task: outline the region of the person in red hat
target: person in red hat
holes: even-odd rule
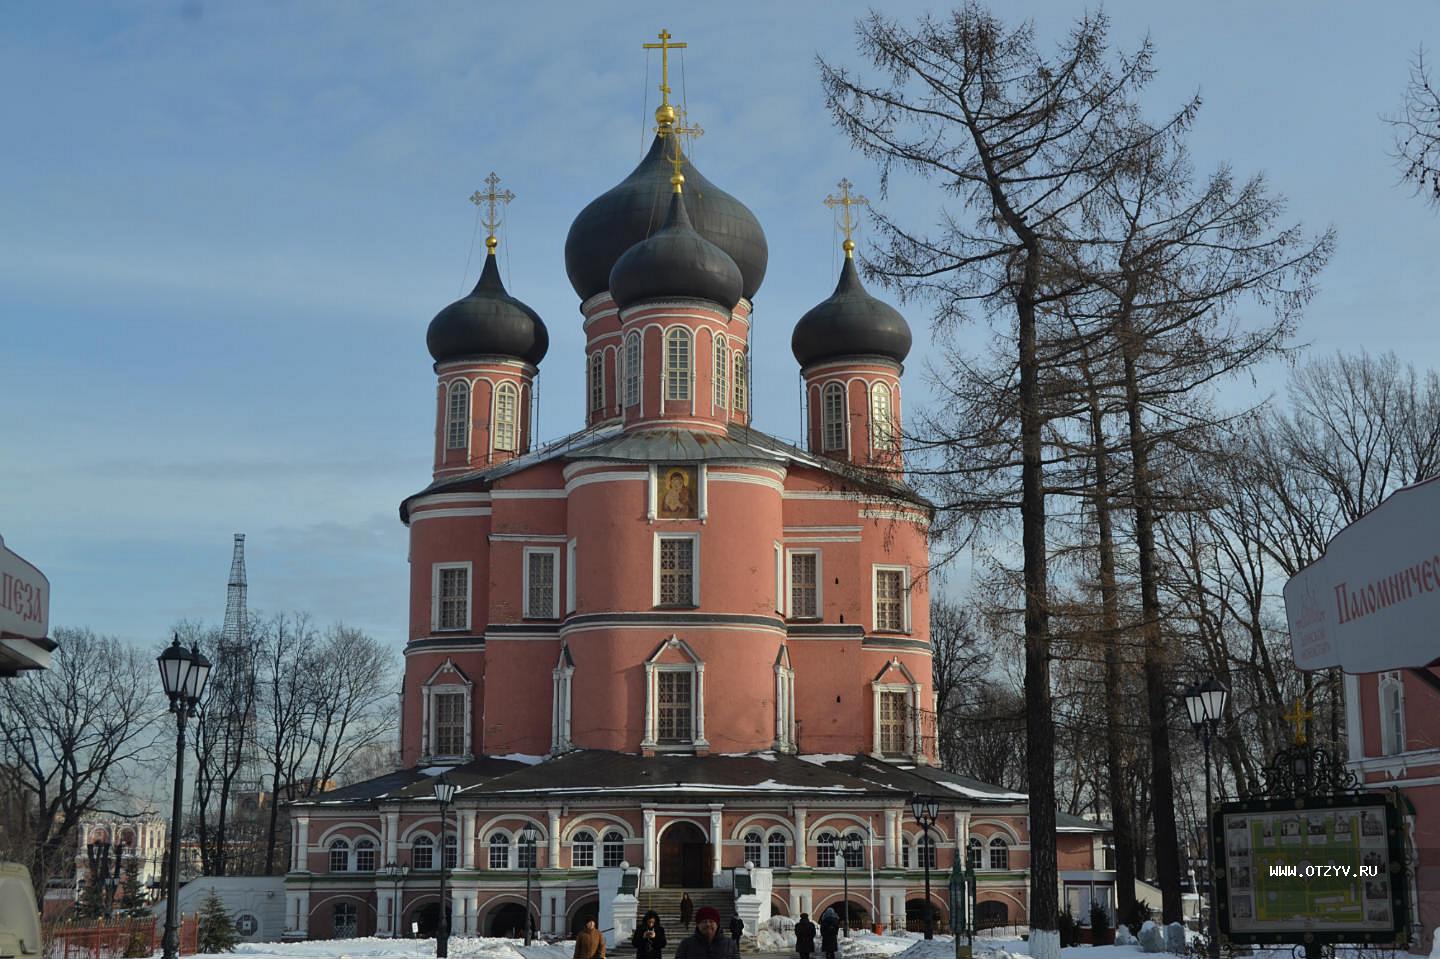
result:
[[[675,959],[739,959],[735,941],[727,937],[719,935],[720,915],[714,907],[704,906],[695,913],[695,932],[680,942],[675,954]]]

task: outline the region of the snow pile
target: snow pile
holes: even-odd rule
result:
[[[762,952],[783,951],[793,951],[796,943],[794,932],[795,919],[784,916],[773,916],[760,926],[755,937],[756,947]]]
[[[951,936],[937,936],[931,941],[924,940],[923,934],[896,930],[886,934],[877,935],[866,931],[852,930],[851,939],[840,938],[841,954],[846,959],[858,959],[862,957],[895,957],[904,956],[908,959],[954,959],[954,942]]]
[[[214,958],[239,957],[246,959],[422,959],[435,956],[435,939],[400,939],[369,937],[356,939],[258,943],[249,942],[238,944],[234,951]],[[573,943],[562,942],[553,944],[538,942],[527,948],[520,940],[496,938],[452,937],[449,942],[449,954],[457,959],[572,959]],[[194,959],[210,959],[204,955]]]
[[[1432,949],[1430,955],[1430,959],[1440,959],[1440,926],[1433,931]]]

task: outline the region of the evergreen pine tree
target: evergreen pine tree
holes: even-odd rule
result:
[[[198,952],[206,954],[232,951],[240,940],[233,919],[213,887],[203,902],[198,922]]]
[[[133,864],[127,870],[117,897],[117,910],[126,918],[144,918],[151,914],[145,891],[139,880],[137,868]]]
[[[75,914],[78,919],[87,920],[94,920],[105,914],[105,888],[98,878],[95,871],[92,867],[87,872],[82,889],[75,905]]]

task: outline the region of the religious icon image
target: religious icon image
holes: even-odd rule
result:
[[[659,484],[657,510],[658,516],[663,519],[693,519],[698,517],[698,469],[692,466],[668,466],[657,469]]]

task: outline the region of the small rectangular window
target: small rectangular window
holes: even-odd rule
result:
[[[659,604],[663,606],[695,606],[694,585],[694,556],[695,540],[689,537],[662,537],[660,541],[659,572]]]
[[[797,552],[791,554],[790,569],[790,614],[792,618],[819,618],[818,595],[818,554],[813,552]]]
[[[748,402],[748,383],[746,369],[746,360],[744,354],[737,349],[734,354],[734,367],[733,388],[734,392],[733,409],[738,413],[745,413]]]
[[[448,396],[447,425],[447,449],[465,449],[468,443],[470,390],[467,383],[457,382],[450,387]]]
[[[527,566],[525,612],[525,618],[555,618],[557,614],[555,608],[556,586],[555,580],[556,568],[556,554],[554,550],[526,550],[526,562]]]
[[[604,378],[603,355],[600,351],[591,355],[589,383],[590,403],[589,407],[591,412],[597,412],[603,410],[605,387]]]
[[[436,627],[442,630],[461,630],[469,628],[469,568],[461,566],[449,566],[438,569],[438,613]]]
[[[692,677],[690,672],[664,671],[657,675],[658,688],[657,734],[659,741],[670,743],[687,742],[692,739]]]
[[[905,587],[903,570],[881,569],[875,571],[875,630],[900,632],[905,630]]]
[[[458,756],[464,754],[464,736],[465,718],[464,713],[465,697],[464,693],[432,694],[432,705],[435,717],[434,754],[442,756]]]
[[[666,336],[666,400],[690,400],[691,368],[690,350],[691,344],[689,331],[682,329],[673,329]]]

